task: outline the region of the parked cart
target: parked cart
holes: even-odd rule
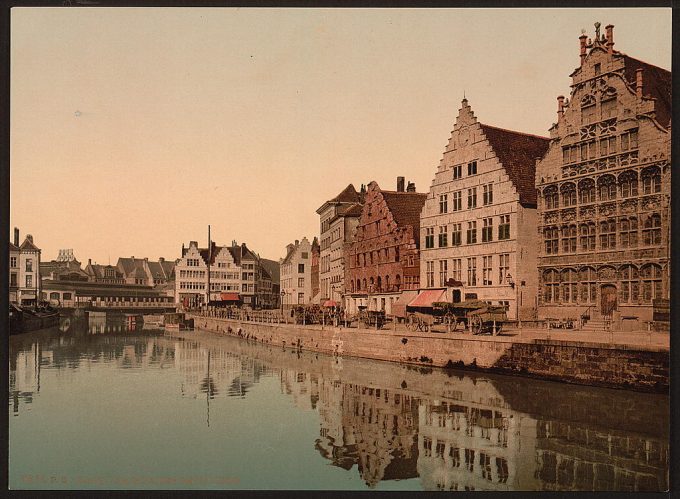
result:
[[[459,303],[441,302],[434,302],[431,307],[407,308],[407,324],[412,331],[430,331],[435,327],[449,331],[464,330],[469,329],[475,334],[492,334],[501,332],[504,323],[508,321],[505,306],[494,306],[480,300],[467,300]]]

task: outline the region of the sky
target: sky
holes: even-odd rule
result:
[[[465,94],[480,122],[544,136],[556,119],[557,95],[569,95],[570,74],[579,64],[579,34],[594,36],[594,22],[614,25],[615,49],[668,70],[671,66],[671,9],[321,9],[173,8],[17,8],[11,9],[10,226],[32,234],[44,261],[56,258],[60,248],[72,248],[80,262],[115,263],[119,257],[180,258],[182,245],[194,240],[207,245],[207,225],[216,244],[245,243],[264,258],[280,259],[288,242],[320,234],[317,209],[351,183],[357,188],[374,180],[384,189],[395,190],[397,175],[414,182],[419,193],[428,191]]]

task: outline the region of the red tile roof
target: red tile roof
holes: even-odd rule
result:
[[[385,191],[381,191],[383,197],[395,221],[400,228],[409,225],[413,226],[413,234],[417,244],[419,240],[419,229],[420,215],[427,196],[425,193]]]
[[[672,76],[671,72],[656,66],[647,63],[621,53],[621,55],[624,59],[625,67],[625,76],[631,86],[636,87],[636,73],[637,69],[642,69],[642,80],[643,96],[652,98],[656,100],[656,104],[655,108],[657,121],[667,129],[671,121],[672,111],[671,105],[672,87]]]
[[[521,205],[536,207],[535,175],[535,160],[542,158],[548,147],[550,138],[537,136],[495,127],[479,123],[483,132],[519,194]]]

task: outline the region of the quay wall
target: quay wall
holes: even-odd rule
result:
[[[651,346],[591,343],[542,339],[527,339],[504,337],[482,337],[436,333],[407,333],[384,330],[352,329],[328,326],[257,323],[228,319],[192,315],[197,328],[220,334],[240,337],[278,346],[291,347],[343,356],[358,357],[424,366],[469,369],[525,376],[571,383],[618,388],[649,392],[667,392],[669,385],[669,353],[667,349]]]

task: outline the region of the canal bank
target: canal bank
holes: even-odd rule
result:
[[[384,330],[351,329],[316,325],[298,326],[290,324],[260,323],[195,315],[188,315],[194,318],[196,327],[218,334],[234,336],[274,345],[328,353],[343,356],[358,357],[431,367],[465,369],[525,376],[569,383],[660,393],[667,392],[669,385],[669,350],[665,346],[622,343],[612,343],[499,336],[473,336],[465,334],[420,333]]]

